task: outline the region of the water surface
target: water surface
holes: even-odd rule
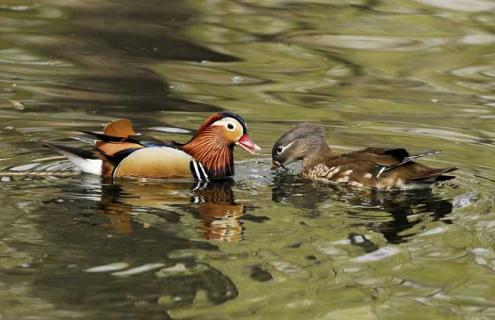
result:
[[[9,319],[275,319],[417,319],[487,319],[495,317],[495,271],[493,194],[495,123],[494,2],[486,0],[466,1],[256,1],[58,1],[0,0],[0,203],[0,318]],[[264,149],[256,159],[236,151],[236,180],[199,187],[190,182],[136,181],[103,181],[96,177],[76,174],[68,163],[40,145],[40,140],[85,144],[70,138],[82,130],[96,130],[112,118],[130,117],[141,132],[184,142],[208,114],[222,110],[238,112],[247,120],[252,138]],[[414,152],[442,149],[443,153],[425,161],[432,166],[459,166],[458,178],[428,191],[387,193],[342,189],[298,178],[296,165],[288,172],[269,171],[270,146],[286,130],[302,120],[324,125],[330,145],[343,152],[366,146],[403,146]]]

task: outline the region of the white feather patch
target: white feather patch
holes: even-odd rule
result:
[[[101,176],[102,174],[102,160],[98,159],[85,159],[66,152],[60,151],[62,153],[78,168],[83,172]]]

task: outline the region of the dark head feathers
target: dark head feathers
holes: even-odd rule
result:
[[[242,117],[235,113],[227,111],[223,111],[225,112],[220,112],[212,115],[208,118],[207,118],[196,132],[196,134],[200,133],[201,132],[215,122],[224,118],[230,117],[235,119],[242,125],[243,129],[243,133],[246,134],[247,132],[247,127],[246,123]]]
[[[324,139],[324,131],[322,127],[314,124],[308,123],[301,123],[296,126],[281,136],[274,145],[274,150],[280,145],[284,146],[298,139],[304,138],[310,136],[314,136],[319,138]]]
[[[235,113],[227,111],[223,111],[225,112],[220,112],[221,118],[223,118],[230,117],[235,119],[242,125],[244,134],[247,134],[247,126],[245,121],[242,117]]]
[[[288,131],[277,140],[273,146],[272,151],[272,159],[274,163],[283,164],[287,164],[294,161],[299,160],[308,155],[308,153],[313,151],[326,144],[324,136],[324,132],[323,128],[317,125],[308,123],[301,123]]]

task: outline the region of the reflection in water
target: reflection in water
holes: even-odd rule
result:
[[[136,213],[154,213],[159,214],[161,218],[174,223],[180,221],[181,212],[187,212],[200,220],[197,230],[200,236],[207,240],[219,240],[233,242],[242,240],[244,228],[242,221],[246,209],[244,205],[235,202],[234,193],[232,189],[233,181],[229,180],[201,183],[178,182],[174,183],[159,181],[140,183],[130,180],[122,180],[115,184],[102,184],[102,195],[99,212],[108,218],[110,227],[119,234],[129,234],[133,232],[133,217],[136,217]],[[142,224],[145,228],[156,227],[148,221]],[[263,218],[258,217],[257,221],[263,221]],[[249,214],[246,218],[250,218]]]
[[[369,189],[351,189],[341,186],[316,182],[310,182],[299,177],[280,172],[275,178],[274,185],[272,189],[272,201],[277,202],[285,202],[299,208],[310,209],[313,215],[321,215],[319,205],[328,200],[343,202],[349,206],[345,211],[347,216],[351,217],[354,222],[350,225],[355,227],[364,226],[382,234],[389,243],[400,243],[406,241],[412,234],[405,234],[409,230],[427,219],[440,220],[446,223],[452,222],[443,218],[453,210],[452,203],[434,194],[431,189],[409,191],[385,192]],[[387,217],[377,216],[377,212],[387,212]],[[354,234],[348,234],[351,242],[355,239]]]
[[[80,184],[69,184],[63,188],[69,197],[62,201],[54,199],[45,203],[41,209],[51,214],[40,215],[38,223],[41,228],[48,228],[46,241],[59,244],[46,252],[46,256],[58,256],[57,261],[54,265],[47,261],[41,265],[36,276],[37,288],[57,287],[57,290],[43,294],[71,307],[92,305],[94,310],[83,310],[89,312],[88,318],[93,318],[90,313],[95,311],[95,319],[106,310],[119,319],[119,314],[133,318],[143,313],[139,306],[146,308],[147,319],[163,319],[165,310],[190,305],[202,299],[213,304],[220,304],[238,296],[238,289],[229,277],[193,253],[202,252],[215,254],[218,248],[209,242],[193,240],[182,234],[184,212],[198,212],[202,220],[198,229],[202,236],[231,241],[240,240],[242,232],[240,222],[229,217],[223,225],[225,229],[221,233],[215,224],[211,225],[213,217],[221,220],[228,215],[242,216],[243,206],[234,204],[231,182],[216,184],[191,191],[191,183],[141,183],[137,181],[121,181],[117,184],[107,183],[94,175],[80,175]],[[191,199],[199,199],[200,203],[191,203]],[[69,292],[77,292],[76,296],[70,296]],[[114,308],[117,302],[119,312]],[[65,252],[61,257],[57,252]],[[70,210],[75,205],[76,211]]]
[[[232,189],[232,180],[227,181],[212,183],[194,190],[193,202],[199,204],[195,209],[201,220],[198,230],[204,239],[212,240],[237,241],[241,240],[243,235],[243,227],[240,218],[244,215],[245,207],[241,204],[236,204],[234,198],[234,193]]]

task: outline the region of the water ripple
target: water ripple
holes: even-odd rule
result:
[[[495,5],[492,1],[476,0],[415,0],[415,1],[439,8],[467,12],[476,12],[491,11],[495,10]]]
[[[347,49],[374,50],[397,51],[412,51],[428,49],[444,45],[449,41],[447,39],[435,38],[418,38],[396,37],[373,36],[359,35],[320,35],[302,35],[290,37],[292,42],[323,47],[331,47]]]

